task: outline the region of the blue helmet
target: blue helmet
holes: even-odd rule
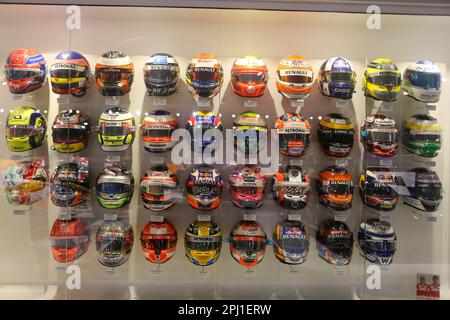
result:
[[[220,116],[212,112],[206,111],[196,111],[189,117],[186,128],[192,136],[191,143],[191,149],[197,151],[197,147],[201,147],[202,150],[211,144],[216,144],[216,139],[213,133],[215,128],[217,130],[222,131],[222,126]],[[211,128],[213,130],[209,131]]]
[[[279,222],[276,226],[273,235],[273,247],[276,258],[282,263],[294,265],[303,263],[307,258],[309,252],[310,238],[309,232],[307,226],[300,221],[284,220],[286,221]]]
[[[356,78],[356,74],[350,61],[342,57],[332,57],[324,62],[321,67],[318,76],[318,83],[320,91],[323,95],[335,98],[344,99],[351,99],[355,88]]]
[[[392,263],[394,255],[396,251],[396,245],[397,237],[394,230],[389,222],[381,221],[378,219],[371,219],[361,223],[358,229],[358,245],[361,255],[371,262],[380,265],[388,265]]]

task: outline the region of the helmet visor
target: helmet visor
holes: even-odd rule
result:
[[[52,133],[53,137],[53,141],[56,143],[61,142],[75,142],[80,140],[83,139],[84,134],[83,130],[75,128],[53,128]]]
[[[375,75],[369,75],[369,81],[373,83],[373,84],[391,87],[395,87],[400,85],[401,81],[401,77],[400,74],[396,73],[387,72],[383,72]]]
[[[309,237],[304,235],[305,238],[301,239],[296,239],[292,238],[282,239],[281,241],[281,245],[283,249],[292,254],[299,254],[303,253],[308,250],[309,250],[310,240],[309,242]]]
[[[368,195],[381,196],[392,197],[397,195],[397,194],[393,188],[387,185],[382,185],[382,183],[369,183],[366,188],[365,191]]]
[[[87,68],[85,67],[78,67],[80,68],[57,69],[51,70],[50,74],[52,78],[70,79],[73,78],[86,78],[88,77]]]
[[[99,69],[97,72],[97,76],[102,82],[109,83],[114,83],[122,81],[131,81],[132,74],[129,70],[123,69],[115,69],[105,68],[103,69]]]
[[[171,187],[159,185],[146,185],[142,187],[142,191],[148,194],[154,195],[157,196],[167,196],[172,194],[175,190],[176,189]]]
[[[151,137],[160,138],[171,137],[172,131],[168,125],[166,128],[157,128],[159,129],[154,128],[151,126],[144,126],[142,132],[143,136],[146,137]]]
[[[347,183],[336,183],[335,181],[331,181],[330,185],[328,187],[328,192],[332,194],[339,195],[349,195],[353,193],[353,190],[351,181],[350,181]]]
[[[279,77],[281,81],[289,83],[302,84],[309,84],[313,82],[313,78],[308,76],[296,75],[284,75],[286,76],[281,76]]]
[[[264,249],[265,243],[265,239],[261,237],[237,237],[241,239],[232,239],[231,241],[231,245],[235,248],[240,251],[258,251],[262,249]]]
[[[158,84],[170,84],[175,83],[178,79],[178,72],[175,70],[146,70],[144,73],[145,80],[148,82]]]
[[[330,129],[332,130],[326,129],[322,129],[321,133],[328,143],[332,144],[351,145],[353,144],[354,134],[354,130],[346,130]]]
[[[33,69],[21,69],[7,68],[6,70],[5,68],[6,78],[8,80],[22,80],[35,77],[42,76],[43,76],[43,72],[41,70]]]
[[[232,188],[236,193],[247,196],[247,195],[251,195],[250,196],[262,194],[264,191],[264,187],[248,186],[240,186],[238,187],[232,186]]]
[[[355,73],[351,71],[345,70],[341,70],[343,71],[333,71],[329,73],[330,75],[330,81],[337,82],[344,82],[351,83],[355,81]]]
[[[29,126],[9,126],[7,127],[6,128],[6,136],[11,137],[30,137],[34,135],[39,133],[40,129],[38,128],[33,127]]]
[[[398,142],[399,137],[399,133],[397,129],[387,130],[369,129],[368,132],[368,136],[369,140],[378,142],[383,143],[394,143]]]
[[[117,253],[122,251],[124,247],[125,243],[125,242],[122,236],[117,236],[113,239],[108,238],[110,237],[105,237],[101,239],[101,250],[106,253]],[[114,236],[116,235],[111,235]]]
[[[192,189],[192,193],[194,196],[207,197],[214,197],[218,196],[218,190],[216,186],[214,185],[203,185],[201,186],[193,186]]]
[[[434,201],[441,200],[442,198],[442,187],[441,183],[422,183],[417,186],[416,191],[418,198],[427,201]]]
[[[422,88],[426,90],[439,90],[441,87],[441,75],[438,73],[415,72],[409,72],[408,77],[412,85]]]
[[[394,240],[363,240],[364,242],[364,246],[365,248],[371,250],[369,251],[382,252],[395,252],[396,250],[396,241]]]
[[[192,241],[190,240],[186,242],[186,246],[191,249],[193,250],[200,251],[206,251],[213,250],[217,249],[221,247],[221,242],[220,244],[219,239],[213,238],[209,241],[208,240],[202,241]]]
[[[214,83],[218,81],[219,77],[219,73],[215,68],[211,67],[201,67],[199,68],[194,68],[193,72],[192,73],[192,80],[198,82],[207,82]]]
[[[263,72],[260,72],[256,73],[243,73],[237,74],[235,75],[238,81],[245,83],[260,83],[265,81],[266,79],[266,77],[264,73]]]
[[[167,238],[163,238],[155,239],[156,238],[150,239],[146,239],[141,241],[142,245],[145,249],[152,250],[158,252],[172,248],[176,247],[176,237],[175,239],[171,237],[165,237]]]
[[[106,136],[120,136],[125,135],[131,132],[131,131],[128,127],[124,126],[117,126],[105,125],[101,125],[100,128],[101,135],[102,134]]]
[[[280,186],[279,188],[279,192],[289,196],[300,196],[305,195],[309,193],[309,188],[305,186]]]
[[[97,185],[97,191],[110,195],[111,194],[116,194],[127,193],[131,191],[133,187],[129,184],[119,183],[107,182],[109,183],[102,183]]]
[[[70,249],[75,247],[81,245],[87,241],[87,236],[69,236],[65,237],[61,236],[59,237],[52,237],[50,240],[52,248],[53,247],[56,249]]]

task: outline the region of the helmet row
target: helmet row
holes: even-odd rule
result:
[[[368,96],[385,101],[394,101],[402,87],[405,93],[420,101],[429,102],[438,102],[441,90],[441,75],[438,66],[426,60],[420,60],[410,64],[405,71],[402,83],[400,71],[391,59],[379,58],[367,64],[363,79],[364,92]],[[5,67],[7,83],[12,93],[19,94],[31,92],[43,86],[46,80],[47,70],[46,61],[42,54],[32,49],[19,49],[11,52],[7,59]],[[66,51],[58,54],[55,58],[56,62],[49,68],[50,78],[53,93],[83,96],[90,84],[90,67],[86,57],[74,51]],[[134,76],[134,68],[131,58],[121,51],[109,51],[100,57],[95,67],[95,77],[98,90],[103,96],[121,96],[130,92]],[[277,89],[284,97],[302,100],[310,95],[315,78],[311,62],[298,55],[293,55],[281,60],[277,68]],[[190,59],[186,72],[186,81],[189,91],[195,96],[206,98],[214,97],[220,91],[223,81],[223,70],[220,60],[212,54],[199,54]],[[355,88],[356,74],[351,62],[343,57],[332,57],[321,65],[317,81],[320,91],[323,95],[343,99],[351,99]],[[268,69],[263,60],[254,56],[245,56],[235,60],[231,72],[231,85],[236,94],[246,97],[257,97],[263,95],[266,89],[268,78]],[[144,66],[144,78],[148,93],[157,96],[167,96],[176,92],[180,74],[180,68],[176,59],[170,54],[158,53],[150,56]]]
[[[18,152],[36,148],[44,142],[46,135],[46,120],[42,113],[31,107],[19,107],[10,111],[6,124],[6,139],[9,150]],[[113,107],[104,111],[99,118],[96,130],[98,143],[104,151],[121,151],[127,149],[134,141],[136,130],[135,120],[131,113],[119,107]],[[52,126],[53,147],[59,152],[79,152],[87,146],[91,129],[89,118],[85,113],[73,109],[61,111],[56,117]],[[422,156],[434,157],[441,148],[442,130],[436,118],[426,114],[417,114],[408,118],[403,124],[402,142],[407,150]],[[365,119],[360,131],[361,141],[368,152],[380,156],[392,156],[397,153],[400,134],[394,119],[384,114],[372,114]],[[330,156],[347,157],[353,146],[355,130],[350,119],[339,113],[331,113],[320,119],[317,131],[318,139],[323,151]],[[311,140],[311,126],[307,118],[301,114],[293,112],[280,116],[275,123],[280,152],[289,156],[301,156],[308,150]],[[152,152],[168,152],[176,143],[171,136],[178,127],[177,119],[167,111],[157,110],[146,114],[140,126],[140,132],[145,150]],[[246,153],[257,152],[264,148],[267,137],[267,125],[261,114],[246,111],[233,120],[234,144]],[[223,130],[220,116],[212,112],[196,111],[189,118],[184,128],[190,132],[193,150],[197,146],[202,149],[216,142],[214,135],[206,134],[208,130]]]
[[[302,221],[285,220],[276,224],[273,234],[272,241],[268,241],[267,236],[261,225],[255,221],[241,220],[231,230],[228,241],[232,257],[240,264],[246,267],[254,267],[264,259],[266,246],[272,243],[275,256],[282,264],[299,265],[307,260],[310,246],[310,230]],[[122,220],[107,220],[98,228],[95,239],[99,262],[108,267],[117,267],[127,261],[133,247],[134,235],[132,225]],[[396,248],[397,237],[391,225],[387,222],[376,219],[369,219],[359,225],[357,232],[357,245],[362,256],[374,263],[385,265],[392,263]],[[216,223],[209,221],[194,221],[187,227],[184,241],[186,258],[195,265],[204,266],[211,265],[217,261],[220,255],[223,240],[222,231]],[[68,217],[56,220],[50,232],[51,251],[55,260],[62,263],[70,262],[79,258],[88,250],[89,236],[82,222],[77,218]],[[348,265],[352,259],[354,239],[352,231],[344,222],[326,220],[320,224],[316,234],[316,240],[319,257],[332,265]],[[146,259],[151,263],[160,264],[167,262],[174,256],[177,244],[177,230],[169,220],[162,219],[158,221],[150,221],[145,224],[140,235],[141,249]]]
[[[423,211],[430,212],[437,210],[442,198],[442,184],[436,173],[423,168],[416,168],[407,172],[393,172],[383,167],[369,167],[360,175],[359,186],[361,198],[367,206],[382,211],[395,210],[400,194],[406,204]],[[90,189],[89,185],[88,162],[86,158],[78,158],[71,162],[66,162],[57,166],[50,179],[50,195],[52,203],[61,207],[75,206],[87,201]],[[4,180],[5,189],[8,201],[12,204],[29,204],[39,201],[46,189],[47,175],[42,158],[16,164],[8,168]],[[129,203],[134,193],[134,180],[131,170],[124,165],[116,163],[107,163],[96,179],[96,195],[99,203],[103,208],[115,209],[123,207]],[[179,194],[177,177],[173,171],[163,164],[149,168],[141,178],[139,188],[144,207],[153,211],[162,211],[174,205]],[[271,187],[274,200],[282,207],[295,210],[304,208],[308,202],[312,187],[310,178],[301,167],[293,165],[281,166],[273,176]],[[207,211],[216,209],[220,204],[224,184],[220,171],[210,166],[202,165],[192,169],[186,181],[186,195],[188,204],[195,209]],[[262,206],[267,184],[267,179],[258,166],[236,166],[229,176],[229,189],[232,202],[239,208],[254,209]],[[338,211],[351,209],[354,189],[352,176],[345,168],[338,166],[330,166],[321,171],[316,181],[316,187],[319,197],[319,202],[325,206]]]

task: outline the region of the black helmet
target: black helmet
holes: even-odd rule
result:
[[[348,156],[353,146],[354,135],[355,131],[352,124],[351,120],[345,116],[339,113],[331,113],[320,120],[317,132],[319,141],[322,149],[327,155],[338,157],[343,157]]]
[[[150,56],[144,67],[144,80],[149,95],[158,96],[168,96],[176,92],[178,81],[180,77],[180,70],[178,62],[172,55],[164,53],[158,53]]]
[[[316,234],[317,245],[318,251],[318,255],[327,262],[331,264],[340,266],[349,264],[352,258],[354,238],[351,229],[343,222],[330,219],[321,223]]]
[[[442,184],[436,172],[428,170],[424,168],[415,168],[409,172],[414,173],[415,178],[415,182],[414,186],[408,188],[409,194],[402,197],[405,203],[406,204],[420,210],[430,212],[436,211],[438,208],[442,198]]]

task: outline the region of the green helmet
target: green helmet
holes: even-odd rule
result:
[[[253,112],[242,112],[233,123],[233,129],[235,137],[235,143],[237,147],[238,147],[247,154],[251,152],[258,152],[264,148],[266,141],[267,129],[267,125],[264,119],[260,114]]]
[[[97,178],[96,189],[96,193],[99,204],[104,208],[113,209],[121,208],[122,207],[129,203],[133,195],[134,187],[134,179],[130,169],[117,163],[113,163],[106,165]]]
[[[442,141],[441,135],[443,131],[435,118],[426,114],[416,114],[407,119],[403,124],[402,135],[402,143],[407,150],[418,155],[426,157],[435,157],[440,149]]]

